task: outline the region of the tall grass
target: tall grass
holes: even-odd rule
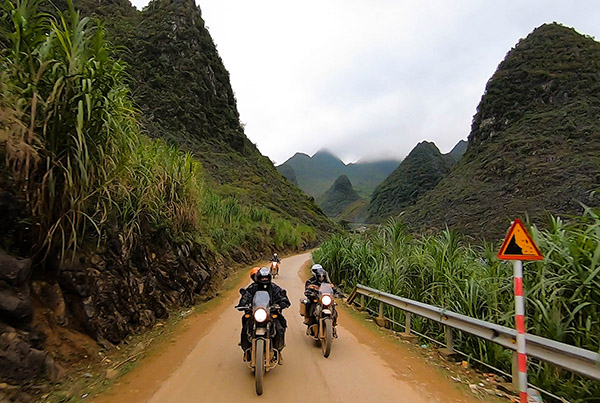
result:
[[[2,52],[2,99],[0,103],[1,139],[4,143],[7,165],[12,168],[15,181],[24,188],[30,211],[35,220],[37,248],[49,251],[58,245],[62,252],[77,249],[78,236],[83,236],[91,228],[98,230],[111,208],[110,186],[128,154],[121,152],[136,123],[126,87],[122,83],[124,66],[112,58],[103,31],[90,25],[88,19],[79,17],[72,7],[68,15],[61,15],[58,20],[37,11],[37,1],[20,0],[15,2],[3,1],[1,18],[3,25],[1,42],[6,46]]]
[[[313,255],[313,259],[328,269],[333,280],[347,287],[360,283],[408,298],[509,327],[514,328],[514,302],[512,286],[512,266],[495,258],[498,245],[471,246],[451,231],[447,230],[435,236],[413,237],[408,234],[400,220],[392,219],[373,233],[351,237],[336,236],[325,242]],[[549,230],[532,229],[532,235],[546,257],[542,262],[525,263],[524,270],[527,304],[527,332],[594,351],[600,352],[600,221],[599,210],[587,208],[582,216],[567,223],[555,217]],[[534,382],[570,399],[583,399],[600,395],[600,385],[596,382],[586,381],[577,376],[550,368],[544,364],[535,363],[530,366]],[[511,355],[499,347],[470,336],[458,335],[457,341],[461,350],[510,372]],[[419,319],[415,324],[416,330],[431,334],[443,341],[442,329]]]
[[[103,29],[80,17],[69,1],[69,12],[54,17],[37,11],[39,0],[2,0],[0,12],[0,156],[5,161],[0,166],[0,173],[24,202],[27,209],[22,215],[32,222],[30,228],[32,254],[74,256],[77,250],[87,239],[102,242],[109,236],[121,239],[121,252],[126,254],[144,237],[163,236],[170,241],[201,244],[213,248],[215,253],[226,256],[238,250],[253,252],[298,247],[314,240],[315,235],[311,228],[295,224],[264,208],[242,206],[235,198],[220,196],[205,185],[202,167],[199,161],[175,147],[142,135],[129,91],[125,83],[126,66],[114,56],[111,44],[105,40]]]

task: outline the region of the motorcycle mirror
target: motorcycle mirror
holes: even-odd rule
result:
[[[242,287],[241,289],[240,287],[239,292],[242,296],[243,295],[245,291]]]

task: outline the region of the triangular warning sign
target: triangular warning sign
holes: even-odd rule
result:
[[[498,254],[498,259],[509,260],[542,260],[543,258],[542,254],[527,231],[523,223],[517,217],[513,222],[503,243]]]

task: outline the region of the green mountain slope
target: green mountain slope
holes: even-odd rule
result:
[[[454,164],[454,159],[448,155],[442,155],[434,143],[424,141],[418,144],[401,163],[374,191],[368,209],[368,222],[379,222],[386,217],[398,214],[408,206],[412,204],[427,191],[434,188],[437,184],[450,170]]]
[[[279,175],[268,158],[264,157],[246,137],[240,124],[234,94],[229,81],[229,75],[220,58],[202,17],[200,9],[192,0],[152,0],[143,11],[121,17],[115,16],[110,24],[116,27],[113,39],[127,50],[122,55],[129,64],[134,98],[142,113],[147,134],[174,143],[191,152],[201,161],[211,184],[218,193],[235,197],[244,204],[265,207],[295,222],[311,225],[328,232],[332,227],[315,203]],[[106,14],[101,4],[85,0],[80,2],[97,14]]]
[[[407,212],[406,218],[416,226],[442,227],[447,224],[471,235],[494,239],[502,238],[513,217],[528,217],[538,224],[545,223],[547,212],[562,216],[581,212],[580,202],[590,205],[599,205],[593,193],[600,187],[600,43],[569,28],[554,23],[542,25],[521,41],[507,55],[489,81],[473,121],[467,152],[449,175]]]
[[[354,190],[350,181],[344,174],[336,179],[333,185],[320,197],[317,200],[321,208],[328,216],[333,217],[337,216],[345,210],[352,203],[360,199],[358,193]]]
[[[283,174],[286,167],[291,167],[296,174],[298,185],[305,193],[314,197],[319,197],[328,190],[339,176],[346,175],[353,184],[357,192],[363,197],[368,198],[377,185],[387,177],[398,165],[399,161],[390,160],[345,164],[338,158],[326,150],[320,150],[311,157],[302,153],[298,153],[276,168]]]
[[[338,222],[345,222],[349,223],[362,224],[366,222],[367,217],[368,213],[367,209],[369,204],[369,201],[365,199],[360,199],[346,206],[346,208],[339,214],[334,218]]]

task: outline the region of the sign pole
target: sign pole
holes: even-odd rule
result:
[[[518,370],[518,379],[520,395],[520,403],[528,403],[527,388],[527,366],[526,351],[525,328],[525,308],[523,291],[522,262],[521,260],[513,260],[514,278],[515,300],[515,320],[517,331],[517,348]]]
[[[515,320],[517,332],[517,348],[518,380],[520,400],[521,403],[527,403],[528,399],[527,368],[525,329],[525,303],[523,291],[523,271],[522,260],[542,260],[543,256],[534,241],[521,221],[517,217],[513,222],[502,245],[498,254],[498,258],[502,260],[513,260],[514,278],[515,310]]]

